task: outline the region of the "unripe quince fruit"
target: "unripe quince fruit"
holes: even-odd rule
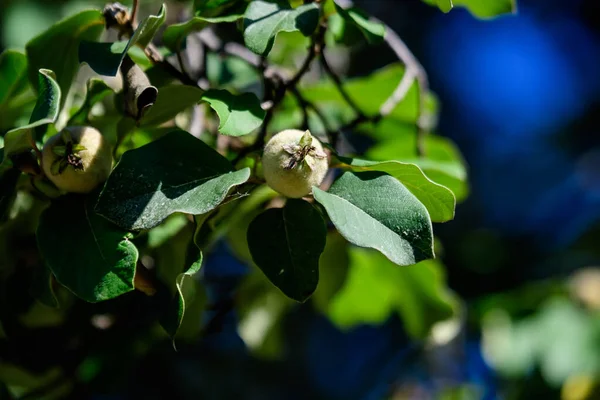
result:
[[[68,127],[59,133],[51,137],[44,145],[42,156],[42,167],[46,176],[60,189],[67,192],[84,193],[90,192],[109,177],[112,166],[112,156],[109,144],[100,132],[93,127]]]
[[[321,184],[328,170],[328,160],[320,142],[307,131],[289,129],[278,133],[271,138],[265,146],[262,159],[264,176],[268,185],[273,189],[285,196],[292,198],[300,198],[310,193],[313,187]]]

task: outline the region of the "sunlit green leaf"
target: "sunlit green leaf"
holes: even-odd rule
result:
[[[220,121],[219,128],[220,133],[231,136],[242,136],[250,133],[261,125],[266,113],[261,107],[259,99],[253,93],[245,93],[237,96],[232,94],[225,90],[211,89],[204,93],[202,100],[207,102],[215,111],[219,117]]]
[[[362,324],[383,324],[395,313],[399,314],[408,333],[414,337],[425,337],[434,323],[450,318],[454,311],[454,300],[445,287],[444,276],[442,266],[435,260],[424,261],[411,266],[399,267],[375,251],[353,247],[349,249],[350,264],[347,278],[342,288],[331,300],[328,311],[329,318],[338,326],[346,329]]]
[[[324,206],[331,220],[338,230],[348,241],[359,246],[377,249],[397,265],[410,265],[426,259],[433,258],[433,237],[430,217],[424,205],[394,177],[380,172],[345,172],[331,187],[327,193],[315,187],[313,189],[315,199]]]
[[[454,218],[455,205],[456,201],[452,191],[430,180],[417,165],[395,161],[381,161],[381,162],[339,157],[343,168],[348,167],[355,171],[379,171],[387,173],[399,180],[402,184],[408,188],[427,209],[433,222],[445,222]]]
[[[270,51],[273,45],[276,35],[280,32],[284,31],[288,32],[299,31],[305,36],[311,35],[317,27],[319,18],[319,7],[314,3],[306,4],[293,9],[288,5],[284,3],[273,3],[261,0],[257,0],[250,3],[244,16],[244,40],[247,47],[257,54],[266,56]]]
[[[225,199],[230,189],[247,181],[251,171],[247,168],[235,172],[229,161],[207,145],[187,132],[176,130],[145,146],[124,153],[120,161],[111,174],[101,194],[96,210],[100,214],[127,230],[149,229],[157,225],[174,212],[182,212],[192,214],[203,214],[215,208]]]
[[[353,24],[357,27],[367,40],[371,44],[379,43],[383,41],[385,33],[385,27],[383,24],[369,20],[369,16],[362,10],[356,7],[345,9],[341,7],[336,2],[335,7],[338,13],[345,21]]]
[[[185,39],[190,33],[199,31],[203,29],[207,26],[213,23],[223,23],[234,22],[243,18],[243,14],[239,14],[235,13],[217,17],[209,17],[197,16],[192,18],[184,23],[174,24],[167,27],[163,35],[163,42],[166,47],[173,51],[178,51],[180,50]]]
[[[454,7],[466,7],[471,13],[477,17],[485,19],[490,18],[509,13],[515,13],[517,9],[516,0],[422,0],[432,5],[436,5],[440,10],[446,13],[450,11]]]

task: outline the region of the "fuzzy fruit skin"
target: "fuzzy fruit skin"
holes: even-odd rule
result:
[[[112,156],[109,143],[104,138],[100,132],[94,128],[88,127],[77,126],[64,128],[70,133],[73,143],[82,145],[86,149],[77,153],[81,158],[83,166],[83,170],[76,170],[73,166],[69,165],[61,174],[53,175],[51,171],[51,167],[54,161],[61,158],[52,151],[53,146],[64,145],[60,132],[53,136],[44,144],[42,155],[42,167],[46,176],[60,189],[67,192],[80,193],[89,193],[100,184],[106,181],[111,171],[112,165]]]
[[[300,198],[310,193],[313,186],[319,186],[322,182],[328,170],[328,157],[320,158],[313,157],[314,169],[309,168],[303,161],[291,169],[286,169],[290,161],[293,156],[284,150],[283,146],[287,144],[298,144],[305,132],[300,130],[292,129],[288,129],[280,132],[272,137],[265,146],[262,159],[264,176],[268,185],[273,189],[283,195],[290,198]],[[312,145],[319,153],[323,153],[323,149],[321,144],[316,138],[312,137]]]

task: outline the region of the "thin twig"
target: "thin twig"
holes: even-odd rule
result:
[[[321,64],[327,74],[333,81],[337,89],[342,96],[346,102],[353,110],[358,116],[363,116],[364,114],[357,105],[351,97],[344,87],[340,77],[334,72],[327,61],[324,53],[322,53],[320,59]]]
[[[139,1],[137,0],[133,0],[133,4],[132,9],[131,16],[130,18],[133,26],[136,27],[137,27],[137,22],[136,18],[138,13],[139,5]]]
[[[177,79],[182,83],[189,86],[198,86],[197,82],[178,69],[166,60],[154,45],[151,42],[144,50],[146,55],[152,62],[152,63],[161,67],[168,73]]]
[[[380,108],[379,112],[380,118],[384,117],[390,114],[400,101],[404,99],[410,89],[415,78],[418,83],[418,106],[416,151],[419,156],[424,155],[425,117],[425,101],[429,88],[428,78],[425,70],[403,41],[391,27],[384,22],[374,17],[370,17],[372,21],[382,24],[385,28],[384,40],[399,59],[406,67],[404,75],[393,92]],[[345,9],[353,6],[352,0],[337,0],[337,4]]]
[[[398,103],[403,100],[410,89],[415,78],[418,84],[418,113],[416,125],[417,125],[417,156],[424,156],[424,141],[425,131],[424,127],[425,105],[426,94],[429,89],[428,78],[425,70],[399,36],[388,26],[379,20],[377,21],[385,25],[386,31],[384,38],[386,42],[398,57],[406,65],[405,74],[392,94],[380,108],[379,114],[383,117],[391,113]]]
[[[305,122],[307,129],[308,127],[308,109],[312,110],[321,122],[325,130],[330,144],[333,142],[333,138],[332,131],[326,118],[316,105],[305,98],[296,86],[290,88],[291,93],[295,96],[298,102],[303,111]]]
[[[182,55],[182,53],[181,51],[177,51],[176,54],[177,59],[180,67],[181,73],[186,76],[186,79],[188,79],[191,81],[193,81],[186,69]]]
[[[225,43],[216,35],[212,29],[208,28],[201,31],[197,36],[202,43],[210,50],[216,52],[235,56],[245,61],[258,69],[261,65],[261,61],[260,57],[242,45],[234,42]]]

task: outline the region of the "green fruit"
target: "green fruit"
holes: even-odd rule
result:
[[[295,198],[300,198],[310,193],[313,186],[320,186],[328,170],[328,160],[320,142],[307,131],[289,129],[274,135],[265,146],[262,159],[264,176],[268,185],[273,189],[286,197]]]
[[[93,127],[66,127],[58,134],[51,137],[44,145],[42,156],[42,167],[45,174],[58,188],[66,192],[87,193],[91,191],[108,178],[112,167],[112,157],[109,143],[104,138],[100,132]]]

